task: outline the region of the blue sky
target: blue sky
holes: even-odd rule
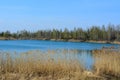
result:
[[[7,30],[14,31],[26,29],[26,30],[35,31],[39,29],[51,29],[53,28],[62,29],[66,27],[70,29],[72,29],[75,27],[81,27],[85,29],[92,25],[100,25],[100,26],[104,24],[106,25],[110,23],[115,24],[115,25],[120,24],[120,0],[0,0],[0,31],[5,31]]]

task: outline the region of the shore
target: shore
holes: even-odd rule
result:
[[[7,38],[3,37],[0,37],[0,40],[45,40],[56,41],[60,41],[73,42],[84,42],[97,43],[103,43],[116,44],[120,44],[120,42],[118,41],[101,41],[89,40],[83,41],[85,40],[81,40],[69,39],[68,40],[62,39],[44,39],[46,38],[40,39],[42,38],[38,39],[40,38],[36,39],[31,38],[33,39],[18,39],[11,37]]]
[[[0,40],[18,40],[12,37],[7,38],[5,37],[0,37]]]

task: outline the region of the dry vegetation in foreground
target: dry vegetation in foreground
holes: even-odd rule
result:
[[[55,56],[55,51],[47,51],[50,53],[45,53],[43,54],[39,51],[31,51],[24,53],[18,56],[19,55],[15,56],[12,56],[12,57],[7,53],[8,54],[2,53],[0,55],[0,80],[70,80],[70,79],[74,80],[78,80],[82,78],[82,79],[84,78],[83,74],[82,74],[84,70],[80,64],[80,62],[74,59],[62,58],[63,59],[57,58],[57,59],[52,57],[54,54]]]
[[[120,50],[116,51],[113,49],[114,50],[110,49],[103,49],[101,50],[97,50],[92,53],[94,53],[95,61],[94,67],[96,71],[96,74],[107,78],[109,79],[113,78],[113,80],[115,80],[115,78],[118,80],[120,80],[120,51],[118,51]]]
[[[62,58],[63,57],[52,57],[57,55],[55,51],[48,51],[48,53],[44,53],[40,51],[28,51],[30,52],[22,53],[22,54],[18,56],[19,55],[14,56],[7,53],[0,53],[0,80],[112,80],[108,77],[105,77],[108,76],[119,77],[120,75],[120,62],[119,64],[120,59],[120,55],[119,55],[115,53],[110,53],[106,54],[102,52],[101,54],[95,56],[96,60],[97,59],[94,66],[95,66],[94,72],[86,71],[80,62],[74,58],[69,58],[68,60],[67,56],[64,54],[66,57]],[[115,80],[117,79],[112,79]],[[99,59],[98,57],[99,55]],[[106,76],[104,76],[105,74]]]

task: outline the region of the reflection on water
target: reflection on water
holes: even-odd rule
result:
[[[77,55],[79,60],[82,61],[83,61],[84,64],[86,68],[90,70],[92,67],[94,63],[94,59],[92,55],[92,51],[80,51]]]
[[[90,50],[77,50],[73,49],[71,50],[68,49],[64,50],[58,50],[57,53],[59,54],[56,54],[57,56],[56,55],[57,59],[59,55],[61,58],[68,58],[68,60],[72,59],[76,59],[80,61],[80,63],[84,65],[85,67],[86,68],[90,70],[91,69],[94,62],[94,59],[92,55],[92,51]]]

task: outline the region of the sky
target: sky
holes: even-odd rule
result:
[[[104,24],[104,25],[108,25],[110,23],[117,25],[120,24],[120,0],[0,0],[0,31],[4,31],[8,30],[13,32],[15,31],[22,30],[26,29],[24,30],[34,31],[42,29],[43,30],[56,28],[54,29],[63,29],[65,28],[72,29],[75,27],[80,27],[84,29],[86,29],[93,25],[98,25],[100,26]]]

